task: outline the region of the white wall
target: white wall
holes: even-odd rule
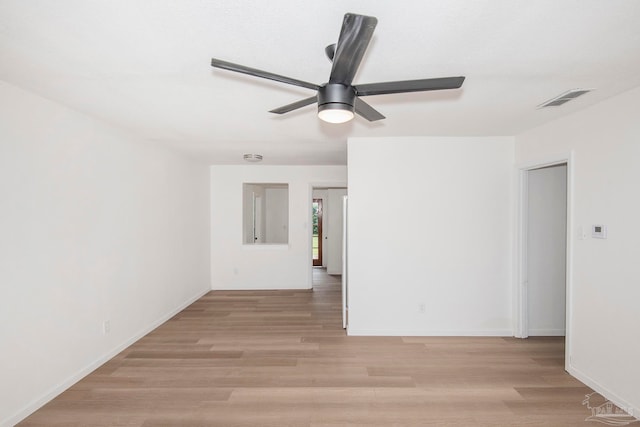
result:
[[[206,292],[209,287],[208,233],[208,168],[164,149],[139,143],[129,136],[101,123],[0,81],[0,347],[0,425],[13,425],[190,302]],[[107,318],[111,323],[111,333],[103,336],[102,325]]]
[[[312,254],[311,249],[311,209],[313,187],[346,186],[346,166],[278,166],[256,165],[228,166],[211,166],[211,273],[213,289],[311,289]],[[289,183],[289,243],[284,245],[242,245],[242,187],[243,183]]]
[[[348,140],[349,224],[349,334],[357,335],[512,335],[512,304],[511,300],[513,231],[513,137],[469,138],[419,138],[352,138]]]
[[[528,171],[527,250],[528,332],[528,336],[565,336],[566,276],[566,229],[567,207],[567,164]]]
[[[633,406],[636,415],[640,413],[640,340],[637,335],[640,330],[640,281],[637,268],[639,256],[640,229],[637,222],[640,217],[640,200],[638,193],[640,178],[640,87],[567,117],[526,132],[516,137],[516,160],[521,163],[531,163],[562,156],[571,151],[574,153],[572,229],[573,255],[569,268],[572,275],[569,334],[570,359],[568,368],[571,373],[609,398],[624,406]],[[608,240],[591,239],[590,226],[594,224],[605,224],[608,228]],[[584,240],[579,240],[578,231],[579,226],[586,227],[590,235]]]
[[[343,198],[347,193],[347,189],[329,189],[326,207],[325,211],[327,215],[327,228],[323,231],[326,237],[325,242],[327,249],[327,256],[326,265],[328,274],[337,275],[342,275],[343,259],[342,255],[343,249]]]

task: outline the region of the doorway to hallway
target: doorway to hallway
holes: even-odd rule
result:
[[[572,342],[571,338],[572,298],[572,276],[569,262],[572,256],[572,242],[570,235],[572,220],[572,183],[573,157],[571,153],[559,157],[519,167],[519,188],[517,242],[517,278],[514,296],[514,336],[519,338],[561,336],[565,336],[565,367],[569,370]]]
[[[312,225],[313,229],[312,236],[312,251],[313,255],[312,260],[312,266],[323,266],[323,261],[322,257],[323,253],[323,200],[314,198],[312,205]]]
[[[311,231],[310,235],[311,245],[310,249],[312,261],[310,267],[313,292],[336,292],[342,299],[342,311],[343,329],[347,324],[347,293],[346,284],[345,243],[346,217],[345,213],[347,188],[341,187],[328,187],[324,188],[314,187],[312,191],[311,204]]]
[[[527,336],[566,336],[566,267],[567,219],[567,164],[563,163],[530,170],[527,174],[526,225],[527,233],[526,237],[525,278],[527,297],[526,317]]]

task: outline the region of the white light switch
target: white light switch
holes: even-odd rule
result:
[[[581,226],[578,226],[578,239],[580,240],[584,240],[588,238],[586,230],[585,232],[585,227]]]

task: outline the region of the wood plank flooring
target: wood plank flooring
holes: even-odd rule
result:
[[[341,290],[339,281],[316,268],[314,291],[212,291],[92,373],[22,422],[21,426],[301,426],[309,427],[366,426],[558,426],[594,425],[584,421],[591,414],[581,401],[593,391],[563,371],[563,338],[533,338],[526,340],[506,338],[416,337],[347,337],[341,326]]]

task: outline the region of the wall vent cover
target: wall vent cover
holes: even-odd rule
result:
[[[537,106],[537,108],[541,108],[559,106],[595,89],[572,89],[561,94]]]

